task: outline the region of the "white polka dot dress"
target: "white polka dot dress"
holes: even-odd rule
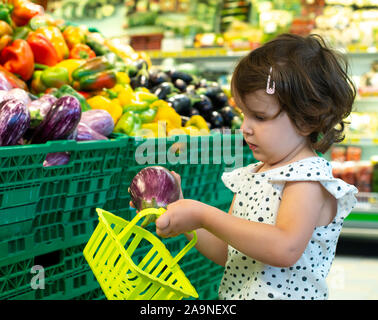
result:
[[[252,221],[270,224],[275,224],[277,214],[285,181],[318,181],[338,200],[337,213],[333,221],[325,226],[316,227],[310,240],[302,256],[293,266],[285,268],[275,267],[265,264],[246,256],[229,245],[228,250],[228,256],[223,277],[219,289],[219,298],[227,300],[238,299],[328,299],[328,292],[326,278],[331,266],[335,253],[337,243],[344,219],[351,211],[357,202],[354,194],[358,192],[355,187],[333,177],[330,163],[325,159],[318,157],[311,157],[261,173],[255,173],[262,163],[257,163],[222,174],[222,179],[226,186],[236,194],[232,215]]]

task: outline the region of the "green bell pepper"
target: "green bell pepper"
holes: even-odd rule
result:
[[[158,100],[158,98],[155,94],[148,92],[143,91],[139,91],[137,90],[142,90],[137,88],[135,94],[136,100],[141,101],[146,101],[149,103],[151,103]]]
[[[44,85],[49,88],[54,87],[59,88],[63,85],[69,83],[69,74],[67,69],[62,67],[51,67],[44,70],[43,71],[41,75],[41,80]]]
[[[102,35],[96,32],[91,32],[86,35],[86,39],[85,43],[96,53],[96,56],[102,56],[107,54],[111,52],[111,50],[102,43],[103,39]]]
[[[142,123],[149,123],[153,121],[157,113],[157,108],[150,108],[140,113],[139,114],[139,118],[141,119]]]
[[[128,135],[134,135],[137,130],[141,128],[142,123],[141,119],[133,112],[129,111],[123,114],[118,121],[113,131],[113,132],[118,133],[122,133]]]
[[[97,57],[89,59],[83,64],[72,72],[72,78],[77,81],[80,81],[81,78],[98,73],[103,71],[112,69],[114,67],[113,66],[106,57],[102,56],[97,56]]]
[[[112,70],[107,70],[81,77],[78,81],[74,81],[73,86],[76,89],[80,91],[95,91],[100,90],[106,88],[113,88],[116,84],[116,74],[115,70],[111,69]]]
[[[127,111],[138,112],[143,112],[149,109],[150,102],[146,101],[132,100],[132,101],[130,104],[123,106],[123,112],[129,112]]]
[[[13,9],[13,5],[9,4],[0,3],[0,20],[2,20],[6,22],[10,25],[12,26],[13,24],[11,16]]]
[[[58,98],[59,98],[63,96],[70,95],[76,97],[79,101],[81,106],[82,112],[86,111],[91,109],[90,105],[87,102],[84,96],[82,95],[69,85],[67,84],[63,84],[58,90],[54,90],[51,92],[49,92]]]
[[[27,26],[20,26],[22,27],[17,27],[14,29],[13,38],[14,40],[19,39],[27,40],[29,34],[31,31],[31,29]]]
[[[43,83],[41,79],[41,74],[42,76],[43,71],[39,70],[35,70],[33,74],[31,84],[31,88],[33,92],[37,94],[42,93],[43,93],[48,89]]]

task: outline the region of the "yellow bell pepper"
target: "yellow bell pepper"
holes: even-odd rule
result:
[[[201,135],[201,131],[196,127],[192,126],[185,126],[183,129],[185,133],[191,136],[199,136]]]
[[[204,133],[208,134],[210,131],[205,119],[202,116],[198,115],[194,115],[186,122],[185,127],[192,128],[197,128],[195,129],[200,130]]]
[[[166,136],[166,129],[164,125],[160,123],[145,123],[147,124],[142,124],[141,130],[140,128],[135,135],[138,136],[145,138],[165,138]]]
[[[130,77],[124,72],[117,72],[116,75],[117,83],[122,85],[125,84],[130,84]]]
[[[169,137],[179,135],[187,135],[187,131],[183,130],[186,128],[183,127],[179,127],[181,128],[173,128],[169,130],[166,131],[168,131],[168,135]]]
[[[116,99],[118,98],[110,100],[112,101],[112,105],[110,109],[108,111],[111,115],[115,124],[116,124],[121,116],[122,116],[123,110],[120,104],[119,99]]]
[[[125,60],[129,59],[133,60],[137,60],[139,56],[131,46],[125,43],[122,39],[115,38],[111,39],[105,39],[103,44],[113,52],[120,56],[121,58]]]
[[[197,128],[193,126],[189,126],[187,127],[175,128],[168,131],[168,136],[183,135],[198,136],[202,135],[201,131]]]
[[[111,89],[117,93],[118,93],[118,98],[120,102],[121,106],[129,105],[131,102],[131,101],[135,99],[135,95],[133,90],[131,86],[129,85],[121,86],[123,85],[117,85]]]
[[[122,108],[117,98],[112,100],[104,96],[97,95],[88,99],[87,100],[88,105],[89,104],[92,109],[102,109],[108,111],[112,117],[115,124],[116,124],[122,114]]]
[[[64,29],[63,34],[64,38],[69,49],[71,49],[77,44],[81,43],[85,43],[86,39],[86,35],[88,31],[87,27],[81,26],[68,26]]]
[[[167,130],[169,131],[172,129],[177,128],[181,128],[182,124],[181,116],[165,101],[163,100],[157,100],[150,105],[150,107],[158,107],[157,113],[155,117],[154,122],[165,121],[167,125]]]
[[[67,69],[69,76],[70,83],[72,80],[72,72],[80,66],[85,63],[85,60],[79,59],[67,59],[65,60],[64,60],[55,65],[57,67],[62,67]]]

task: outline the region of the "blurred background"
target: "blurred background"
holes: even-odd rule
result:
[[[350,125],[346,128],[346,139],[323,156],[332,162],[334,175],[356,186],[359,190],[357,206],[345,222],[334,263],[329,275],[330,299],[378,299],[378,73],[378,0],[275,0],[271,1],[253,0],[246,1],[184,0],[44,0],[34,2],[42,5],[47,13],[55,19],[62,19],[76,25],[83,25],[101,33],[105,38],[115,39],[139,52],[145,52],[150,58],[153,66],[161,66],[165,68],[177,68],[219,83],[225,91],[229,90],[230,76],[237,61],[248,52],[283,32],[306,35],[312,33],[321,34],[333,47],[347,55],[351,67],[350,72],[358,90],[353,112],[349,117]]]

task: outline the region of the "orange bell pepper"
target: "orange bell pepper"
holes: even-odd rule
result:
[[[41,14],[42,15],[44,14],[44,10],[43,6],[39,5],[28,0],[12,0],[11,3],[13,4],[14,8],[11,15],[12,19],[17,26],[25,26],[30,20],[32,18],[37,15]]]
[[[70,51],[70,55],[69,58],[74,59],[90,59],[96,57],[96,55],[94,51],[87,45],[85,44],[79,43],[75,45],[74,45]]]
[[[8,71],[18,75],[25,81],[29,80],[32,76],[34,71],[34,56],[32,51],[27,41],[22,39],[16,39],[11,45],[4,48],[1,53],[0,58],[0,62]]]

